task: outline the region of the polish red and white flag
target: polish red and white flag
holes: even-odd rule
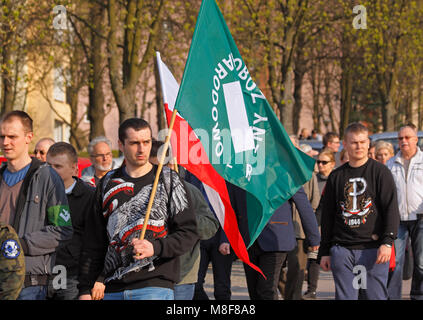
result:
[[[195,176],[202,182],[209,201],[223,229],[234,252],[240,260],[247,264],[264,276],[261,270],[250,261],[245,243],[240,233],[235,213],[231,205],[230,199],[225,180],[220,176],[211,164],[202,143],[186,120],[177,114],[175,120],[171,137],[172,154],[176,159],[178,163]],[[163,63],[159,51],[156,54],[158,68],[161,84],[167,123],[169,126],[179,89],[179,85],[167,66]]]

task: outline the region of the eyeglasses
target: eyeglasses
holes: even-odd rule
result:
[[[97,158],[105,158],[112,157],[112,153],[110,151],[109,153],[103,154],[95,154],[91,155],[92,157]]]
[[[409,139],[416,137],[414,136],[405,136],[403,137],[398,137],[398,138],[400,141],[405,140],[411,140]]]
[[[318,163],[317,164],[327,165],[329,162],[333,162],[332,161],[328,161],[319,160],[315,161]]]

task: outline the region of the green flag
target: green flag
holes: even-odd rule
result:
[[[295,194],[302,185],[311,178],[315,160],[295,148],[286,132],[261,91],[253,80],[238,50],[222,15],[214,0],[203,0],[197,22],[175,107],[195,131],[206,151],[209,161],[220,175],[226,180],[247,191],[248,219],[250,245],[254,242],[276,209]]]

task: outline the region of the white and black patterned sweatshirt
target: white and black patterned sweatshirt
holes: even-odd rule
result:
[[[94,207],[91,215],[87,222],[82,254],[80,260],[80,280],[79,288],[80,294],[88,294],[96,280],[105,283],[107,292],[116,292],[147,287],[158,287],[173,288],[174,284],[178,282],[180,273],[178,256],[190,250],[198,239],[196,219],[190,205],[191,201],[183,183],[177,174],[166,167],[163,168],[148,223],[145,239],[153,243],[154,256],[140,260],[133,260],[133,248],[130,244],[132,239],[140,235],[157,168],[155,165],[150,172],[139,178],[132,178],[127,175],[123,167],[110,172],[101,180],[96,192]]]

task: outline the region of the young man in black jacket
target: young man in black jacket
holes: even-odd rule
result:
[[[359,289],[364,289],[365,297],[370,300],[382,300],[387,299],[387,284],[389,264],[393,242],[396,237],[399,224],[399,215],[396,188],[391,172],[386,166],[368,157],[369,140],[367,128],[360,123],[352,123],[346,128],[343,143],[349,157],[349,162],[336,169],[330,174],[323,192],[321,203],[322,207],[321,230],[322,238],[319,253],[321,260],[320,264],[324,271],[332,270],[335,283],[335,298],[339,300],[357,300]]]
[[[80,264],[80,299],[101,299],[105,288],[104,300],[174,299],[173,289],[180,276],[179,256],[191,249],[198,240],[196,219],[190,204],[191,200],[176,172],[164,166],[158,184],[144,240],[139,239],[144,222],[146,211],[157,169],[149,160],[152,141],[151,129],[148,123],[141,119],[133,118],[124,121],[119,128],[119,147],[125,158],[123,166],[108,173],[102,179],[96,189],[93,212],[89,220],[85,231],[84,246]]]
[[[57,276],[50,282],[49,291],[49,298],[57,300],[74,300],[78,298],[79,294],[77,286],[78,282],[79,262],[79,257],[81,252],[83,235],[85,227],[85,223],[91,208],[95,189],[87,184],[77,177],[78,173],[78,157],[76,151],[73,146],[65,142],[59,142],[52,145],[49,149],[46,158],[48,164],[57,172],[64,182],[65,190],[68,200],[74,233],[72,239],[68,241],[65,245],[58,248],[56,258]],[[61,278],[66,274],[66,282]]]

